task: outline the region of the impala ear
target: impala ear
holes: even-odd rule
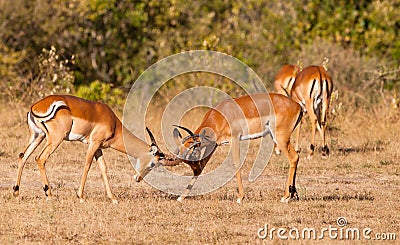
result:
[[[173,132],[173,136],[176,143],[176,145],[177,145],[179,146],[181,142],[182,136],[177,128],[174,128]]]
[[[201,142],[208,141],[206,142],[211,142],[215,143],[216,139],[216,136],[214,131],[210,128],[204,128],[200,133],[200,138]]]
[[[206,136],[206,129],[202,129],[204,130],[201,130],[200,134],[199,135],[202,142],[205,138]]]

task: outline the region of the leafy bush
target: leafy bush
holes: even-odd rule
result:
[[[37,77],[35,82],[37,87],[37,91],[40,97],[50,94],[69,93],[73,92],[74,74],[69,67],[74,64],[75,60],[73,55],[70,60],[68,59],[62,59],[60,55],[57,52],[56,48],[52,46],[49,50],[43,48],[42,54],[40,54],[38,58],[39,62],[39,74]]]
[[[54,47],[48,50],[44,48],[38,58],[39,65],[38,74],[34,77],[30,74],[25,75],[17,69],[18,65],[26,58],[24,51],[17,52],[8,50],[6,47],[0,48],[0,75],[2,78],[0,88],[4,97],[10,100],[19,101],[32,100],[52,94],[69,93],[73,92],[74,75],[69,66],[74,64],[74,57],[71,59],[63,59]]]
[[[100,90],[110,89],[113,97],[120,93],[127,93],[135,79],[148,67],[164,57],[183,51],[199,49],[220,51],[238,58],[255,70],[265,82],[270,83],[283,63],[294,63],[302,57],[305,64],[320,63],[324,56],[331,58],[330,69],[339,88],[359,94],[372,103],[387,100],[387,91],[397,94],[399,90],[400,22],[400,2],[391,0],[375,1],[340,1],[328,0],[298,1],[263,1],[251,0],[235,1],[217,0],[213,1],[155,0],[72,0],[36,1],[14,0],[12,5],[7,1],[0,1],[0,36],[0,68],[2,95],[8,98],[32,101],[32,96],[41,96],[45,94],[73,92],[73,85],[81,91],[77,94],[87,96],[106,84],[114,84]],[[96,94],[95,99],[108,100],[117,104],[121,103],[108,97]],[[59,58],[49,56],[53,46]],[[45,64],[47,59],[54,59]]]
[[[124,92],[120,89],[116,88],[112,88],[112,87],[109,83],[105,83],[97,80],[92,82],[88,85],[81,85],[77,90],[76,95],[79,97],[95,101],[101,101],[106,103],[112,106],[117,106],[121,109],[124,104],[125,100]]]
[[[15,99],[19,97],[21,92],[20,89],[26,88],[26,84],[21,81],[17,67],[23,60],[26,55],[26,51],[16,51],[12,50],[6,46],[0,40],[0,92],[1,98]]]

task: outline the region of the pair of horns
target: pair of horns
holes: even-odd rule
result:
[[[205,130],[204,130],[199,134],[194,134],[192,131],[185,127],[177,125],[172,125],[178,128],[182,129],[189,133],[190,136],[187,136],[187,137],[191,138],[189,137],[194,137],[199,136],[203,139],[204,139],[210,142],[210,137],[205,135]]]
[[[178,125],[172,125],[178,128],[182,129],[189,133],[190,136],[195,136],[195,135],[192,131],[185,127]]]

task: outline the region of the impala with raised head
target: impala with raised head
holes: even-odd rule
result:
[[[80,141],[89,145],[88,148],[81,182],[77,194],[78,198],[83,202],[83,195],[86,179],[94,157],[99,165],[105,185],[107,195],[114,203],[118,203],[111,191],[107,174],[106,163],[104,159],[102,149],[111,148],[133,157],[137,159],[135,180],[139,181],[154,167],[163,161],[164,154],[159,149],[150,131],[146,128],[151,140],[151,144],[149,145],[128,131],[110,108],[104,103],[85,100],[80,98],[66,95],[51,95],[40,100],[32,105],[27,115],[27,121],[30,132],[30,138],[29,143],[24,152],[20,154],[19,158],[17,179],[16,184],[13,188],[13,195],[18,197],[19,193],[22,173],[25,164],[28,158],[42,141],[46,138],[47,142],[40,154],[35,159],[38,166],[43,184],[43,188],[47,197],[50,198],[51,194],[51,190],[45,167],[45,163],[48,158],[64,140],[69,141]]]
[[[327,71],[327,59],[324,59],[324,63],[323,66],[310,66],[301,71],[297,76],[290,93],[291,98],[302,106],[303,110],[308,114],[311,121],[311,140],[309,152],[307,158],[311,158],[313,156],[315,147],[315,132],[317,127],[322,139],[322,157],[325,158],[329,156],[329,149],[325,139],[327,119],[327,113],[329,108],[331,95],[333,88],[333,83],[331,77]],[[296,140],[296,145],[295,149],[299,152],[299,143],[301,124],[300,122],[297,133]]]
[[[292,87],[297,75],[302,69],[300,62],[299,61],[297,65],[285,64],[280,70],[277,74],[274,81],[274,85],[276,92],[289,97]]]
[[[301,108],[297,103],[282,95],[276,94],[259,93],[259,94],[248,95],[232,99],[224,100],[206,113],[200,125],[194,132],[182,126],[178,126],[173,130],[174,137],[178,144],[177,157],[182,161],[188,164],[192,169],[194,175],[186,190],[177,200],[182,201],[190,192],[194,184],[214,152],[217,146],[231,144],[232,155],[234,164],[237,168],[240,163],[239,141],[244,140],[250,140],[270,135],[274,141],[288,158],[290,164],[288,177],[284,193],[281,201],[286,202],[296,194],[295,181],[297,165],[299,158],[297,153],[292,146],[290,142],[290,137],[293,131],[296,127],[302,116],[302,112]],[[240,168],[236,173],[238,185],[238,203],[241,203],[244,196],[244,192],[241,177]],[[179,132],[179,128],[186,131],[190,134],[183,138]],[[275,113],[275,123],[272,118]],[[272,106],[269,102],[271,97]],[[275,124],[275,127],[270,125]]]

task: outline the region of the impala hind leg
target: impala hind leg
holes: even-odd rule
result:
[[[317,120],[310,116],[311,122],[311,134],[310,147],[309,152],[307,156],[307,160],[308,158],[309,160],[313,157],[315,149],[315,134],[316,130]]]
[[[317,122],[317,117],[314,110],[313,105],[312,103],[308,101],[306,104],[306,110],[308,114],[311,124],[311,132],[310,147],[307,155],[307,159],[309,160],[313,157],[315,148],[315,137]]]
[[[293,147],[290,143],[289,138],[287,138],[283,140],[278,138],[278,143],[280,146],[283,152],[287,157],[289,161],[290,165],[289,169],[288,178],[286,183],[284,195],[281,200],[281,202],[287,202],[296,195],[297,197],[297,193],[295,185],[296,174],[299,157],[297,153]]]
[[[20,153],[18,163],[18,171],[16,183],[13,187],[13,196],[15,197],[19,196],[19,192],[21,180],[23,169],[27,160],[40,143],[42,142],[45,137],[45,133],[35,133],[31,130],[31,137],[30,142],[27,147],[23,153]]]
[[[319,130],[323,143],[322,152],[322,158],[326,158],[325,159],[329,157],[329,148],[326,143],[325,133],[326,131],[326,125],[324,121],[320,127],[318,127],[318,131]]]
[[[54,138],[54,137],[50,138],[48,137],[46,146],[43,149],[39,156],[35,158],[36,161],[39,169],[43,185],[43,189],[47,198],[50,199],[51,195],[51,190],[45,167],[46,162],[48,158],[57,148],[61,143],[63,141],[63,137]]]
[[[304,116],[300,121],[298,126],[296,130],[297,130],[296,133],[295,151],[298,153],[302,152],[301,151],[300,146],[299,148],[300,140],[301,127],[302,125],[304,120]]]
[[[102,150],[98,149],[95,153],[95,155],[94,156],[99,165],[105,185],[106,191],[108,198],[110,198],[114,204],[116,204],[118,203],[117,198],[116,200],[113,194],[112,194],[109,182],[107,175],[107,168],[105,160],[102,153]]]

